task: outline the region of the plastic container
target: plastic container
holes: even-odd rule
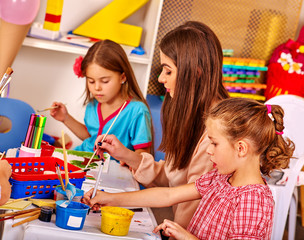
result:
[[[56,173],[56,162],[58,163],[60,170],[64,172],[64,161],[58,158],[52,157],[24,157],[22,158],[4,158],[9,162],[12,167],[12,175],[11,177],[15,180],[21,181],[44,180],[58,180],[58,176]],[[69,177],[70,179],[79,178],[84,178],[86,172],[72,173],[75,171],[82,169],[69,163],[68,162]],[[51,171],[55,174],[44,174],[45,171]],[[65,178],[63,172],[62,173],[63,180]]]
[[[28,181],[19,181],[12,179],[9,180],[12,187],[11,198],[17,199],[18,198],[28,197],[34,195],[36,196],[32,198],[39,199],[44,199],[42,198],[50,199],[54,199],[54,191],[58,184],[59,186],[61,181],[57,180],[50,180]],[[84,181],[85,181],[85,177],[81,179],[70,179],[70,183],[76,186],[76,188],[81,188]]]
[[[56,201],[63,200],[68,200],[68,198],[65,191],[64,192],[61,186],[57,186],[55,191],[54,194],[54,199],[55,197]],[[72,200],[72,201],[77,202],[81,202],[81,200],[84,194],[84,191],[78,188],[76,188],[76,193],[73,199]]]
[[[41,153],[41,149],[37,149],[25,147],[26,146],[21,145],[21,147],[19,151],[19,157],[40,157]]]
[[[73,230],[81,230],[83,227],[86,217],[88,211],[90,207],[89,206],[82,203],[76,202],[70,202],[70,203],[66,208],[59,206],[66,200],[59,200],[61,201],[56,201],[56,226],[66,229]]]
[[[39,216],[39,220],[46,222],[50,222],[51,220],[51,219],[53,212],[54,209],[52,207],[46,206],[42,206],[41,208],[41,212]]]
[[[120,236],[124,236],[128,234],[131,221],[134,214],[134,212],[128,209],[117,207],[106,206],[101,208],[101,231],[104,233],[111,235]]]
[[[38,199],[47,198],[54,199],[54,191],[57,185],[61,185],[57,175],[55,166],[56,162],[59,164],[61,170],[63,171],[64,167],[64,161],[58,158],[52,157],[33,157],[29,158],[23,157],[25,158],[6,158],[12,167],[12,173],[10,181],[12,188],[11,198],[19,198],[26,197],[34,195]],[[81,189],[83,181],[85,180],[85,174],[87,174],[83,172],[79,173],[72,173],[73,171],[82,170],[74,165],[68,163],[69,175],[69,181],[78,188]],[[44,174],[45,171],[50,171],[55,173],[53,174]],[[64,173],[62,173],[63,178],[64,180]]]

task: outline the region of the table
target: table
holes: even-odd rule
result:
[[[56,217],[54,213],[50,222],[44,222],[37,220],[12,228],[11,226],[14,222],[14,220],[6,220],[4,223],[4,229],[2,235],[2,240],[48,240],[85,239],[96,240],[111,239],[126,240],[124,239],[136,240],[140,239],[147,240],[160,240],[161,238],[159,234],[151,233],[157,224],[153,214],[150,208],[143,208],[143,212],[135,212],[130,227],[128,235],[119,237],[105,234],[100,231],[101,218],[100,213],[91,213],[87,216],[82,230],[69,230],[60,228],[55,225]],[[134,191],[139,189],[139,185],[134,179],[130,171],[126,168],[121,166],[115,160],[110,160],[107,173],[103,173],[101,178],[100,187],[106,191],[111,192],[115,192]],[[85,180],[82,189],[86,191],[93,186],[93,182]]]

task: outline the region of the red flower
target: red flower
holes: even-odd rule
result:
[[[73,69],[75,74],[78,78],[83,77],[84,77],[81,70],[81,64],[83,60],[83,58],[84,57],[80,56],[79,57],[75,59],[75,64],[74,62]]]

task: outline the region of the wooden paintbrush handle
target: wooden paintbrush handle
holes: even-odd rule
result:
[[[39,218],[40,212],[39,212],[35,215],[30,217],[23,220],[12,225],[12,227],[15,227],[20,225],[34,220]]]
[[[15,212],[11,212],[2,214],[0,214],[0,217],[11,216],[15,216],[26,213],[36,211],[41,210],[41,208],[32,208],[34,209],[23,210]]]
[[[13,218],[16,219],[17,219],[26,217],[35,215],[39,213],[39,215],[41,211],[39,208],[39,211],[35,211],[23,214],[18,215]]]

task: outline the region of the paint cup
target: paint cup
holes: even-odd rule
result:
[[[88,211],[90,207],[89,206],[82,203],[76,202],[72,202],[66,207],[67,208],[59,206],[66,200],[58,200],[60,201],[56,201],[56,226],[66,229],[73,230],[81,230],[83,227],[87,214]]]
[[[134,214],[134,212],[128,209],[117,207],[106,206],[101,208],[101,231],[104,233],[111,235],[120,236],[124,236],[128,234],[131,221]]]
[[[37,149],[25,147],[26,146],[21,145],[21,147],[19,151],[19,157],[40,157],[41,153],[41,149]]]
[[[51,219],[53,212],[54,209],[52,207],[46,206],[42,206],[41,208],[41,212],[39,216],[39,220],[46,222],[50,222],[51,220]]]
[[[68,200],[68,198],[65,191],[64,192],[62,188],[59,184],[59,186],[57,186],[54,193],[54,198],[55,196],[56,201],[63,200]],[[72,200],[72,201],[77,202],[81,202],[81,200],[84,194],[84,191],[80,189],[76,188],[76,193]]]

